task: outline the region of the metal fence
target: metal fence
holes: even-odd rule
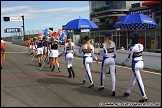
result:
[[[30,38],[34,37],[41,33],[43,33],[43,30],[29,30],[25,32],[25,38],[29,37]],[[24,36],[23,32],[13,32],[12,34],[11,32],[12,39],[13,41],[18,40],[24,40]]]
[[[161,28],[157,28],[159,29],[154,29],[138,30],[121,30],[117,29],[113,30],[109,30],[112,34],[113,41],[115,42],[117,49],[121,49],[119,48],[124,47],[125,49],[129,49],[130,45],[129,39],[130,37],[131,36],[136,33],[139,34],[140,38],[140,43],[142,43],[144,47],[145,51],[154,52],[161,52]],[[102,45],[100,44],[104,42],[104,35],[105,31],[108,31],[106,30],[102,30],[98,31],[91,31],[90,35],[93,40],[94,38],[94,42],[97,44],[98,42],[100,45]]]

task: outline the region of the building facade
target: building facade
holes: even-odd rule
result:
[[[123,46],[126,48],[130,47],[129,46],[129,35],[130,37],[133,33],[137,33],[144,38],[140,38],[142,43],[145,47],[145,49],[149,49],[154,47],[153,46],[149,46],[153,44],[153,40],[148,39],[148,37],[153,37],[153,39],[158,40],[159,40],[160,37],[161,39],[161,33],[159,31],[161,32],[161,7],[160,8],[161,3],[154,3],[153,5],[147,4],[148,1],[91,1],[89,2],[90,8],[90,20],[91,20],[96,23],[99,27],[99,29],[90,30],[90,32],[93,39],[94,37],[95,42],[97,42],[102,43],[104,40],[104,33],[106,30],[110,30],[111,31],[113,36],[113,40],[116,44],[118,48],[122,47]],[[154,19],[156,19],[155,20],[159,26],[158,29],[150,31],[152,32],[150,33],[149,33],[143,30],[133,30],[122,31],[112,27],[113,25],[119,18],[128,14],[132,14],[134,13],[143,13],[148,15]],[[161,42],[158,42],[159,44],[156,45],[156,47],[154,46],[155,50],[157,48],[160,48],[161,50]],[[155,35],[160,34],[159,35],[155,37]],[[148,36],[146,35],[150,35],[151,36]],[[147,36],[147,38],[146,40],[146,36]]]

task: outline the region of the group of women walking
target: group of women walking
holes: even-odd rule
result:
[[[116,84],[115,70],[116,46],[114,42],[112,40],[111,34],[108,30],[106,33],[105,31],[104,43],[102,44],[103,48],[103,51],[99,52],[99,51],[94,49],[94,46],[90,44],[90,40],[88,35],[84,37],[84,42],[80,47],[79,52],[84,54],[83,55],[83,64],[86,71],[85,75],[84,76],[82,84],[86,83],[87,78],[89,79],[90,83],[91,84],[87,87],[90,88],[94,87],[94,84],[91,72],[91,66],[93,62],[93,58],[95,60],[98,65],[98,60],[96,55],[98,55],[103,56],[101,68],[100,83],[100,87],[98,88],[99,92],[104,90],[104,84],[106,71],[107,67],[109,67],[112,81],[112,96],[115,96],[116,94],[115,90]],[[50,37],[48,40],[48,36],[45,36],[42,40],[39,36],[38,39],[33,39],[31,42],[30,48],[31,50],[31,54],[37,54],[39,66],[42,66],[42,56],[44,56],[46,61],[46,62],[50,64],[51,71],[55,70],[55,64],[57,64],[58,70],[60,72],[61,72],[58,61],[58,57],[61,57],[63,54],[65,57],[65,59],[67,70],[69,74],[68,78],[75,77],[75,73],[72,65],[73,59],[76,53],[75,50],[75,44],[73,43],[70,35],[67,35],[67,42],[65,43],[63,52],[59,54],[58,50],[59,46],[58,42],[56,41],[54,37]],[[129,96],[132,89],[135,84],[136,80],[137,80],[142,96],[142,100],[139,100],[139,102],[145,102],[147,101],[147,97],[145,92],[144,87],[140,73],[140,72],[143,68],[143,59],[142,57],[143,45],[139,43],[139,38],[138,34],[134,34],[132,38],[132,47],[130,48],[130,52],[128,58],[120,65],[124,66],[132,57],[132,70],[133,72],[132,77],[129,88],[128,89],[124,94],[125,98]]]
[[[58,49],[59,45],[57,41],[56,41],[54,37],[50,37],[50,38],[47,36],[42,37],[44,38],[38,37],[32,38],[30,44],[30,49],[31,55],[36,56],[38,59],[38,66],[40,66],[41,67],[43,62],[50,64],[51,71],[54,71],[55,67],[55,63],[57,65],[59,73],[60,72],[61,72],[58,60]],[[45,57],[44,61],[42,60],[44,56],[44,59]]]

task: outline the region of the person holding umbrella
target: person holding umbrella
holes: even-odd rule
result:
[[[92,54],[94,58],[95,59],[97,64],[98,64],[98,62],[97,58],[94,54],[94,45],[93,47],[90,43],[89,36],[85,36],[84,39],[84,44],[80,47],[79,52],[80,53],[84,52],[82,53],[84,53],[83,58],[83,63],[86,70],[86,73],[84,78],[83,85],[86,81],[87,77],[87,75],[90,81],[90,86],[87,88],[91,88],[95,86],[94,85],[92,78],[90,67],[93,62]]]
[[[142,95],[142,100],[139,100],[139,102],[147,102],[147,97],[145,91],[144,86],[141,75],[140,76],[140,71],[143,69],[144,65],[142,54],[142,53],[144,49],[143,45],[138,42],[140,42],[140,38],[138,34],[134,34],[131,38],[132,46],[131,46],[129,54],[127,59],[125,59],[125,60],[122,64],[123,67],[132,57],[132,69],[133,73],[131,79],[130,84],[126,92],[125,94],[124,92],[124,96],[127,97],[129,96],[132,89],[136,82],[137,80],[138,84],[138,85]]]
[[[102,65],[101,72],[100,83],[101,87],[97,89],[100,91],[103,91],[104,87],[104,83],[106,71],[107,67],[109,67],[111,75],[112,81],[112,96],[115,96],[116,93],[115,92],[116,79],[115,76],[115,66],[116,50],[116,46],[114,42],[112,40],[111,33],[108,31],[106,31],[105,34],[103,46],[103,52],[99,52],[96,50],[95,49],[95,54],[97,54],[103,56]]]
[[[59,56],[59,57],[63,54],[65,54],[65,59],[68,71],[69,75],[68,78],[72,77],[72,74],[74,79],[75,75],[72,65],[73,57],[74,57],[76,52],[75,51],[75,44],[73,43],[70,35],[67,35],[67,43],[65,43],[64,50]]]

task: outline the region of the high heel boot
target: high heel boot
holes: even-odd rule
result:
[[[91,84],[91,85],[87,87],[90,88],[94,87],[94,84]]]
[[[142,103],[144,102],[148,102],[146,101],[148,100],[146,96],[145,98],[141,98],[143,99],[138,101]]]
[[[53,67],[51,71],[53,71],[55,69],[55,65],[53,65]]]
[[[112,91],[112,96],[115,96],[116,92],[114,91]]]
[[[71,74],[71,70],[72,69],[68,68],[67,67],[69,75],[68,77],[69,79],[72,75]]]
[[[58,71],[61,72],[60,68],[58,68]]]
[[[98,88],[98,90],[103,92],[104,88],[105,87],[102,87]]]
[[[75,74],[73,69],[72,66],[70,68],[73,75],[74,78],[75,76]]]
[[[127,97],[131,94],[127,92],[125,94],[124,92],[124,97]]]

